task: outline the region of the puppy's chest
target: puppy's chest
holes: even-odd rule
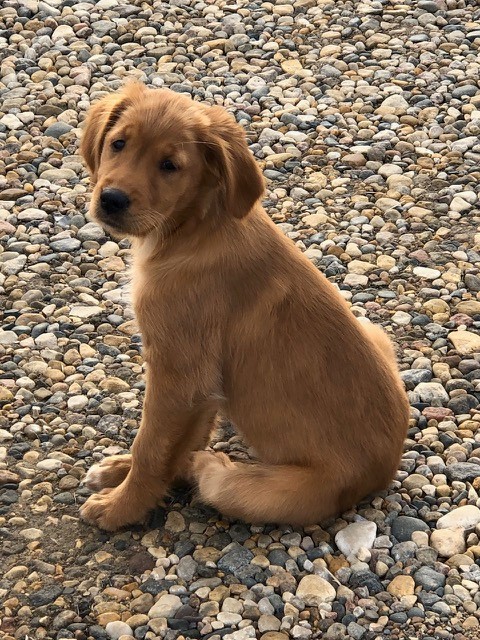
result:
[[[192,333],[194,327],[199,327],[205,323],[205,300],[210,297],[193,273],[188,272],[177,264],[176,268],[136,269],[132,270],[132,300],[134,312],[141,332],[145,338],[150,337],[157,342],[163,340],[171,341]]]
[[[134,283],[132,295],[133,308],[136,317],[140,325],[155,319],[157,323],[161,323],[165,315],[168,314],[168,308],[172,305],[168,303],[171,298],[163,287],[155,286],[147,281],[139,284]]]
[[[175,292],[173,284],[167,279],[146,277],[133,278],[132,295],[133,309],[141,331],[144,332],[150,329],[154,326],[156,331],[160,331],[161,327],[171,325],[174,318],[178,313],[178,309],[181,304],[181,297]]]

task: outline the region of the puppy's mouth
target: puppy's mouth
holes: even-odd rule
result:
[[[99,203],[95,205],[92,204],[90,211],[91,217],[110,234],[117,237],[136,237],[140,238],[156,231],[161,239],[164,241],[173,237],[184,227],[185,220],[175,220],[164,217],[160,224],[160,215],[156,225],[146,225],[142,218],[141,211],[134,212],[130,209],[114,213],[107,213]]]
[[[111,215],[105,213],[100,210],[95,213],[95,217],[100,224],[107,227],[119,230],[125,230],[127,225],[127,220],[128,212],[126,212],[121,214]]]
[[[92,206],[90,210],[92,220],[93,219],[108,232],[114,235],[132,235],[131,225],[132,213],[128,210],[113,214],[108,214],[99,206]]]

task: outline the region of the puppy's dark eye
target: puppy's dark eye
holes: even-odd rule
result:
[[[122,139],[119,139],[112,142],[112,148],[117,151],[118,151],[122,150],[125,146],[126,142]]]
[[[160,169],[163,171],[169,172],[173,172],[177,170],[177,167],[171,160],[167,159],[160,163]]]

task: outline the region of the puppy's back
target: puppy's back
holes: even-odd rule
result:
[[[373,326],[365,329],[352,314],[336,289],[289,240],[283,237],[263,213],[258,213],[247,236],[253,247],[242,256],[241,283],[234,284],[237,294],[241,293],[228,335],[228,356],[225,369],[226,396],[230,399],[230,413],[263,458],[274,463],[328,464],[345,470],[346,485],[360,480],[371,491],[386,484],[393,474],[400,456],[408,422],[408,404],[396,367],[393,345],[381,329]]]

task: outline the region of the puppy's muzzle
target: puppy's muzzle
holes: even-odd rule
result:
[[[119,216],[127,211],[130,205],[130,199],[124,192],[118,189],[110,188],[104,188],[100,195],[100,205],[102,216],[107,222],[109,218],[114,218]]]

